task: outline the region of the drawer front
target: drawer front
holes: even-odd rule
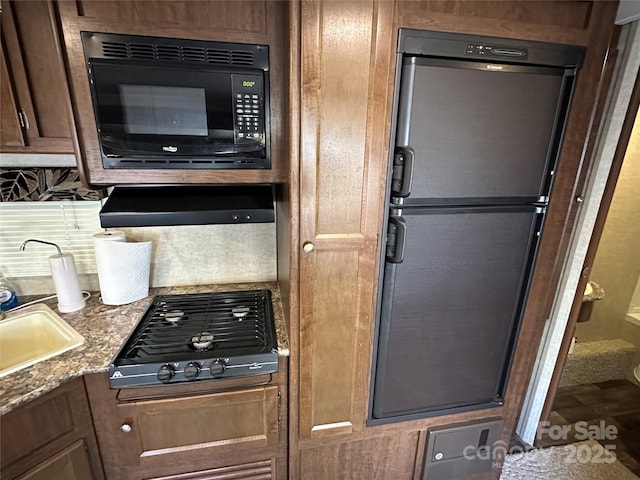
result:
[[[236,452],[240,449],[276,446],[278,439],[278,388],[274,386],[240,391],[219,393],[187,398],[144,401],[117,405],[110,433],[119,437],[117,443],[121,446],[118,458],[113,458],[113,462],[149,467],[170,462],[186,462],[207,456]],[[111,463],[105,458],[105,463]]]
[[[266,460],[235,465],[181,474],[172,475],[150,478],[144,480],[271,480],[276,478],[276,467],[274,459]]]

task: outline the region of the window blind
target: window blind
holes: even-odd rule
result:
[[[0,202],[0,270],[6,277],[26,277],[50,275],[48,257],[57,253],[55,247],[31,242],[24,251],[20,251],[20,245],[26,240],[31,238],[56,243],[63,252],[73,253],[78,273],[97,273],[93,243],[93,235],[102,230],[99,220],[100,201],[56,201],[54,202]]]

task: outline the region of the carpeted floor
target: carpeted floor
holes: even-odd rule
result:
[[[508,455],[505,460],[502,474],[499,480],[638,480],[638,477],[612,456],[606,452],[601,444],[593,440],[566,445],[534,450],[524,453]]]

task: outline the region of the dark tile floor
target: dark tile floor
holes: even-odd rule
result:
[[[626,380],[613,380],[605,382],[560,388],[554,402],[549,426],[538,441],[538,445],[542,447],[567,444],[588,439],[586,435],[591,435],[603,445],[614,445],[616,458],[637,475],[640,476],[640,387]],[[560,431],[564,427],[566,435]]]

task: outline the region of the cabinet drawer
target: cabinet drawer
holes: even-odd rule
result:
[[[116,435],[127,465],[151,466],[161,459],[163,463],[169,461],[184,461],[196,456],[236,452],[240,449],[276,446],[278,438],[278,387],[271,386],[232,392],[226,392],[186,398],[144,401],[118,404],[108,435]]]

